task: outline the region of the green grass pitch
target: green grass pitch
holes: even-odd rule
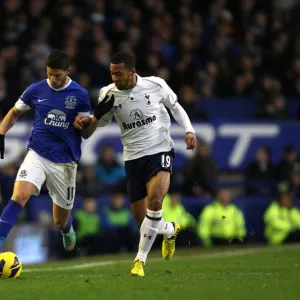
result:
[[[175,257],[168,262],[159,257],[159,253],[151,253],[145,267],[146,274],[144,278],[131,277],[129,272],[134,256],[123,255],[87,258],[32,266],[25,265],[20,279],[0,280],[0,299],[7,300],[45,300],[50,299],[81,300],[104,299],[115,300],[128,299],[157,300],[162,299],[183,300],[240,299],[247,300],[270,299],[287,300],[300,299],[300,245],[266,248],[261,247],[245,248],[227,248],[209,250],[197,249],[178,250]]]

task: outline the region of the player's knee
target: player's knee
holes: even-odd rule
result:
[[[23,191],[17,191],[19,192],[14,192],[12,196],[12,199],[18,203],[22,206],[24,207],[31,196],[32,195]]]
[[[163,194],[158,191],[157,192],[153,194],[148,196],[148,208],[151,210],[156,211],[161,209],[162,208]]]

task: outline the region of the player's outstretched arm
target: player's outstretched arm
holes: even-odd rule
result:
[[[185,139],[186,144],[187,146],[187,150],[191,150],[195,148],[197,143],[197,139],[195,133],[195,131],[186,112],[181,105],[177,102],[173,104],[168,106],[174,118],[180,126],[184,129],[186,134]]]
[[[186,134],[185,138],[185,142],[187,146],[187,150],[192,150],[196,147],[197,141],[196,134],[195,136],[195,131],[187,114],[183,107],[179,104],[177,100],[178,100],[177,96],[164,80],[158,78],[156,79],[163,88],[164,94],[164,99],[163,103],[171,112],[174,118],[180,126],[184,129]]]
[[[13,126],[21,115],[23,114],[23,112],[19,110],[14,106],[7,114],[1,123],[0,128],[0,153],[1,159],[4,159],[5,144],[4,141],[5,134],[9,131],[9,129],[13,127]]]

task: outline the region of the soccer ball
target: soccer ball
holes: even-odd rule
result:
[[[15,278],[19,277],[22,271],[22,264],[20,260],[16,254],[12,252],[3,252],[5,253],[0,253],[0,279]]]

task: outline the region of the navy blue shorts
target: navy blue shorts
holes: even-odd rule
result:
[[[148,181],[160,171],[164,171],[168,172],[172,175],[172,163],[175,155],[173,148],[170,152],[163,152],[151,155],[146,156],[136,159],[125,162],[126,177],[127,185],[127,192],[131,203],[144,199],[147,195],[146,185]]]

